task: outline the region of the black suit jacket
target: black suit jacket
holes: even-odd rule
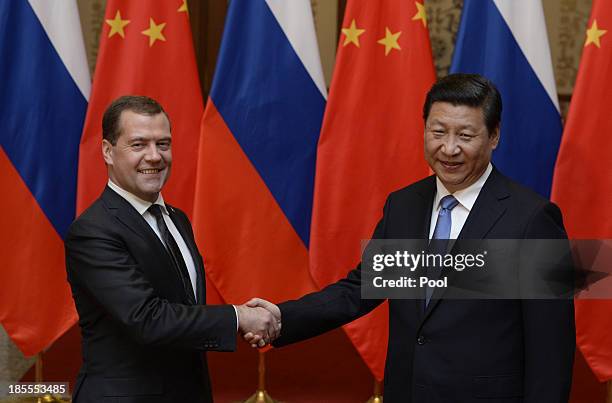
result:
[[[384,398],[387,403],[404,402],[425,403],[568,402],[575,345],[573,300],[446,300],[442,297],[430,303],[425,313],[420,300],[389,300],[389,336],[385,375]],[[548,201],[505,177],[494,169],[481,191],[459,236],[465,239],[546,239],[566,238],[559,209]],[[274,344],[280,346],[314,336],[351,321],[368,312],[383,301],[361,299],[360,288],[362,274],[359,266],[343,279],[319,292],[280,305],[283,324],[281,336]],[[391,194],[386,203],[382,220],[377,224],[373,239],[428,239],[436,177],[432,176]]]
[[[162,243],[144,219],[129,203],[110,188],[106,188],[101,197],[72,224],[65,241],[67,273],[78,313],[82,336],[83,363],[73,394],[74,402],[212,402],[212,397],[204,350],[231,351],[235,349],[236,337],[236,316],[232,305],[206,306],[192,304]],[[203,262],[195,243],[190,223],[183,211],[167,206],[172,219],[191,252],[197,270],[203,275]],[[198,289],[205,290],[203,281]],[[201,292],[202,302],[206,296]]]

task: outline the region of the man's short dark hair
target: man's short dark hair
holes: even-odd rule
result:
[[[169,119],[167,114],[161,105],[153,99],[145,96],[126,95],[116,99],[109,105],[104,113],[102,120],[102,125],[103,139],[109,141],[112,145],[116,145],[118,139],[121,133],[120,118],[123,111],[131,111],[138,114],[152,116],[162,113]]]
[[[426,122],[432,105],[436,102],[446,102],[456,106],[462,105],[479,108],[482,108],[485,124],[490,135],[499,127],[501,119],[502,107],[502,101],[500,93],[492,82],[483,76],[476,74],[451,74],[437,81],[432,87],[428,93],[423,108],[423,117]]]

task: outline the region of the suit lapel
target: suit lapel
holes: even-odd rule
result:
[[[421,218],[420,227],[418,233],[422,234],[424,239],[428,239],[430,230],[431,216],[433,208],[433,204],[436,192],[436,183],[435,176],[431,176],[424,186],[416,192],[421,196],[421,205],[416,207],[415,211],[422,211],[423,215]]]
[[[428,180],[423,187],[417,190],[420,197],[419,201],[420,205],[415,206],[414,212],[417,212],[417,216],[419,216],[419,212],[423,212],[420,216],[420,222],[417,223],[417,232],[423,239],[427,240],[429,236],[431,221],[431,216],[433,208],[433,204],[436,192],[436,181],[435,176],[429,176]],[[421,298],[415,300],[415,306],[417,317],[422,319],[423,321],[425,309],[425,288],[421,289],[422,293]],[[421,275],[425,275],[423,269]]]
[[[150,244],[158,246],[154,249],[166,251],[164,245],[146,221],[130,203],[111,189],[107,187],[102,196],[103,199],[110,212],[129,229],[136,235],[142,238]],[[168,263],[170,259],[168,255]]]
[[[457,239],[484,239],[497,222],[503,215],[506,209],[502,201],[510,196],[509,192],[504,183],[503,178],[495,167],[485,183],[478,196]],[[430,316],[432,311],[437,307],[446,289],[442,288],[435,288],[432,298],[423,317],[423,322]],[[451,269],[447,275],[449,285],[452,281],[457,272]],[[431,209],[428,217],[431,217]]]
[[[136,235],[144,239],[148,245],[156,245],[150,249],[157,254],[163,262],[162,267],[173,267],[181,290],[183,289],[182,280],[172,259],[165,246],[154,231],[138,211],[126,200],[107,186],[102,196],[102,198],[111,213],[130,230]],[[189,296],[185,295],[185,300],[189,300]]]
[[[459,239],[484,239],[504,213],[506,209],[502,200],[511,197],[500,173],[494,168],[482,189],[459,235]]]

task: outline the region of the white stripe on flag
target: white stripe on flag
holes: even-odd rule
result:
[[[89,99],[91,88],[90,76],[86,58],[82,32],[77,5],[75,0],[61,0],[57,1],[41,0],[28,0],[31,6],[55,49],[59,55],[67,70],[75,82],[85,99]]]
[[[327,99],[327,92],[321,64],[318,44],[316,38],[316,34],[313,21],[311,5],[309,0],[265,0],[296,53],[324,98]]]
[[[552,67],[551,56],[542,4],[540,0],[494,0],[494,2],[512,33],[520,48],[557,109],[559,112],[559,107],[555,81]]]

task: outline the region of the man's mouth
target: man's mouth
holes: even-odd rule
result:
[[[456,169],[462,165],[464,163],[460,162],[442,161],[439,162],[447,169],[451,169],[450,170]]]
[[[164,169],[160,168],[152,168],[148,169],[139,169],[138,172],[144,174],[156,174],[162,171]]]

